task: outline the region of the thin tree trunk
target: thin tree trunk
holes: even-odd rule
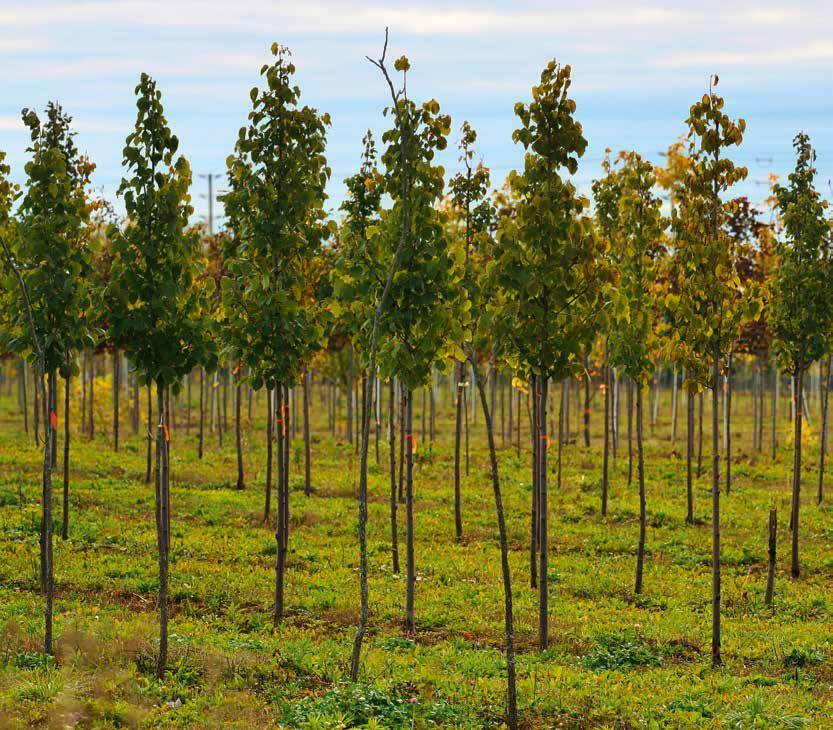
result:
[[[538,430],[539,419],[538,414],[539,403],[538,384],[538,376],[533,373],[530,379],[530,383],[532,395],[531,433],[532,443],[532,483],[531,506],[530,541],[530,588],[537,589],[537,567],[539,543],[538,539],[539,531],[538,505],[539,497],[539,450],[541,446]]]
[[[687,406],[687,443],[686,476],[687,509],[686,520],[687,524],[693,524],[694,520],[693,497],[693,470],[694,448],[694,392],[688,391],[686,396]]]
[[[777,367],[774,362],[772,366],[774,383],[773,388],[771,423],[771,458],[774,462],[776,458],[777,444],[777,421],[780,379]]]
[[[628,464],[628,486],[632,485],[633,467],[633,409],[634,405],[633,401],[634,381],[629,377],[626,382],[627,419]]]
[[[547,400],[548,382],[546,377],[542,377],[540,385],[539,424],[539,438],[544,442],[539,449],[539,498],[538,502],[539,516],[539,587],[539,624],[538,641],[540,650],[545,651],[548,646],[548,530],[547,517],[548,513],[547,472]]]
[[[242,436],[242,414],[241,410],[242,406],[242,384],[239,376],[235,375],[235,432],[237,463],[237,481],[236,488],[240,490],[244,489],[245,485]]]
[[[696,475],[699,480],[702,474],[703,438],[704,434],[703,427],[704,405],[704,396],[702,390],[698,397],[698,439],[697,462],[697,468]]]
[[[610,445],[611,373],[609,362],[609,355],[608,342],[606,338],[603,369],[604,379],[604,429],[601,504],[601,513],[604,518],[607,514],[608,504],[609,473]]]
[[[777,538],[777,509],[773,507],[770,511],[768,529],[768,571],[765,600],[765,604],[768,608],[772,606],[774,589],[774,582],[776,566]]]
[[[158,604],[160,627],[160,640],[156,671],[157,678],[162,679],[165,673],[167,662],[168,638],[168,555],[170,540],[168,532],[169,522],[169,514],[168,473],[166,467],[167,433],[166,416],[164,399],[165,395],[165,388],[161,382],[156,383],[159,423],[156,436],[156,500],[159,583]]]
[[[719,345],[715,342],[713,350],[712,410],[712,548],[712,662],[714,666],[722,665],[721,650],[721,573],[720,562],[721,558],[720,535],[720,467],[719,444],[719,393],[720,371],[720,354]]]
[[[310,431],[310,374],[308,370],[302,375],[303,403],[303,427],[304,449],[304,473],[305,475],[304,488],[305,495],[309,496],[311,493],[311,454]]]
[[[792,533],[791,556],[791,574],[794,579],[800,576],[799,553],[799,519],[801,472],[802,442],[803,398],[804,364],[800,360],[795,378],[797,402],[794,409],[795,427],[792,503],[791,525]]]
[[[146,472],[145,479],[146,483],[150,483],[151,479],[152,459],[152,447],[154,439],[153,434],[153,424],[151,383],[147,383],[147,436],[146,459]]]
[[[727,361],[727,371],[725,380],[724,411],[724,422],[726,458],[726,494],[729,495],[731,488],[731,415],[732,393],[732,378],[731,380],[733,358],[730,352]]]
[[[394,379],[390,378],[388,389],[388,412],[390,483],[390,519],[392,566],[394,574],[398,575],[400,571],[398,540],[397,515],[396,447],[395,405],[396,401]]]
[[[676,367],[672,368],[672,399],[671,432],[671,441],[672,445],[676,443],[677,429],[678,399],[678,379]]]
[[[71,377],[68,373],[65,379],[64,408],[64,428],[63,463],[63,488],[61,540],[68,540],[69,510],[69,466],[70,444],[70,415]]]
[[[516,675],[514,649],[513,601],[508,553],[508,540],[503,508],[498,466],[491,414],[488,408],[484,390],[478,378],[477,384],[486,427],[490,458],[492,483],[499,534],[504,603],[505,649],[507,665],[507,726],[512,730],[518,728],[517,713]]]
[[[53,654],[53,614],[54,592],[53,543],[52,486],[53,444],[57,434],[48,405],[53,402],[57,378],[54,370],[48,374],[48,392],[43,392],[41,397],[44,428],[43,475],[42,532],[43,549],[42,554],[42,569],[45,606],[44,650],[47,655]],[[42,377],[40,388],[44,388]]]
[[[455,537],[458,542],[462,539],[461,485],[461,442],[463,413],[464,365],[461,361],[457,368],[458,376],[455,409],[455,431],[454,454],[454,503]]]
[[[639,595],[642,591],[646,530],[646,505],[643,446],[643,389],[641,381],[635,383],[636,395],[636,430],[637,452],[637,473],[639,492],[639,535],[635,584],[635,594]]]
[[[287,542],[286,538],[285,511],[284,470],[285,453],[283,445],[287,435],[286,431],[284,398],[283,385],[277,384],[275,388],[276,402],[276,413],[280,415],[276,422],[277,480],[276,490],[277,498],[276,521],[276,567],[275,600],[273,620],[274,625],[278,626],[284,618],[284,585],[286,550]]]
[[[584,438],[584,444],[586,448],[590,448],[590,417],[591,395],[591,381],[589,356],[585,354],[584,361],[584,401],[583,416]]]
[[[826,367],[823,373],[820,373],[821,389],[821,418],[819,472],[817,503],[821,504],[823,500],[825,464],[825,458],[827,449],[828,437],[829,392],[830,388],[831,364],[833,360],[833,355],[828,354],[826,361]]]
[[[414,553],[413,481],[413,444],[412,421],[412,392],[407,388],[404,392],[403,404],[406,415],[406,433],[405,437],[406,443],[406,569],[407,573],[406,592],[406,629],[409,634],[413,634],[415,630],[414,605],[414,595],[416,578],[415,574]]]
[[[121,370],[118,350],[114,350],[112,355],[113,361],[113,445],[115,453],[119,451],[119,416],[120,396],[121,382],[120,384]]]
[[[28,436],[29,430],[29,418],[28,409],[27,386],[27,369],[25,359],[21,358],[20,380],[21,384],[21,390],[22,408],[24,420],[24,431]],[[36,392],[36,384],[34,389]]]
[[[274,441],[274,430],[273,388],[267,387],[267,408],[266,431],[267,449],[266,474],[264,515],[263,519],[264,523],[268,523],[270,515],[271,505],[272,482]]]
[[[200,369],[200,385],[199,414],[198,439],[198,458],[202,460],[204,453],[205,431],[205,418],[206,414],[205,407],[205,393],[206,385],[205,370],[202,366]]]

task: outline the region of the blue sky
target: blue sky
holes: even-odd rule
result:
[[[18,117],[22,106],[42,108],[49,99],[59,100],[75,118],[79,145],[98,164],[93,183],[113,199],[121,173],[121,147],[135,117],[133,89],[140,72],[147,71],[158,80],[169,120],[195,173],[194,203],[199,215],[206,214],[205,181],[196,175],[221,172],[248,109],[248,94],[273,40],[292,48],[304,101],[333,116],[327,152],[333,172],[328,206],[336,206],[342,195],[342,181],[358,164],[363,130],[383,131],[386,87],[364,55],[379,56],[386,24],[391,32],[390,58],[406,53],[410,59],[409,92],[413,99],[436,98],[454,120],[454,143],[460,123],[467,118],[479,132],[478,148],[497,182],[521,162],[522,152],[511,140],[514,102],[525,99],[549,58],[572,65],[577,113],[590,144],[575,181],[583,191],[599,173],[604,147],[636,149],[653,161],[682,132],[689,105],[706,90],[709,73],[718,72],[728,114],[747,119],[747,137],[735,158],[750,169],[749,179],[739,190],[757,202],[765,198],[767,174],[788,172],[792,161],[791,139],[799,129],[808,132],[818,151],[819,184],[829,195],[828,180],[833,174],[833,17],[827,0],[724,2],[684,0],[657,2],[592,0],[570,5],[547,2],[364,2],[253,0],[0,0],[0,148],[7,152],[17,180],[21,180],[27,139]],[[456,154],[452,149],[443,161],[450,173],[456,169]]]

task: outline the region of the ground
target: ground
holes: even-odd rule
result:
[[[441,402],[436,444],[423,442],[416,417],[418,452],[415,473],[417,634],[409,639],[404,630],[405,576],[392,574],[389,543],[387,454],[382,443],[380,467],[370,455],[370,625],[359,686],[346,683],[359,598],[356,499],[358,459],[352,446],[330,437],[320,393],[314,391],[313,495],[303,496],[302,440],[292,442],[291,535],[286,594],[289,618],[276,630],[271,626],[275,546],[273,528],[263,523],[265,440],[261,418],[246,430],[246,489],[235,491],[235,451],[231,432],[221,451],[211,434],[203,461],[197,460],[195,428],[186,436],[181,420],[172,431],[171,663],[164,681],[154,679],[156,574],[153,487],[144,482],[144,433],[133,435],[125,417],[121,452],[111,450],[106,403],[98,404],[99,433],[93,441],[77,434],[72,443],[70,540],[55,539],[57,656],[47,661],[39,652],[44,611],[38,590],[39,450],[24,432],[16,401],[4,392],[0,407],[0,727],[448,727],[500,727],[504,710],[503,599],[495,517],[482,424],[473,427],[471,469],[463,484],[463,541],[454,542],[452,418],[451,405]],[[516,622],[519,704],[523,727],[713,727],[764,728],[833,727],[833,494],[821,507],[815,504],[817,444],[809,433],[801,517],[802,578],[788,577],[789,423],[780,418],[778,459],[751,453],[751,404],[746,394],[735,396],[733,491],[723,499],[723,668],[712,669],[710,659],[711,546],[708,421],[703,476],[695,481],[696,524],[685,524],[684,417],[676,443],[670,441],[668,394],[664,394],[658,426],[647,442],[648,535],[644,594],[633,598],[638,506],[636,484],[627,485],[627,448],[622,442],[612,477],[609,515],[600,517],[601,414],[595,398],[591,448],[580,439],[566,446],[562,487],[551,476],[550,649],[542,654],[536,649],[537,593],[529,587],[528,545],[530,489],[528,435],[519,458],[507,443],[498,454],[508,522]],[[779,550],[774,609],[764,607],[768,513],[779,507]],[[55,478],[56,526],[60,524],[60,469]],[[404,567],[404,513],[400,510],[401,548]],[[96,393],[109,392],[102,378]]]

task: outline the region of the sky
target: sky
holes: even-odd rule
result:
[[[749,179],[736,189],[758,204],[766,197],[768,173],[785,175],[793,165],[792,139],[798,131],[807,131],[818,152],[819,187],[832,198],[828,181],[833,175],[833,18],[829,0],[756,1],[668,0],[661,2],[590,0],[571,4],[537,1],[493,2],[404,2],[308,0],[0,0],[0,150],[6,151],[16,180],[22,183],[28,138],[19,119],[21,107],[43,108],[49,100],[59,101],[74,118],[78,145],[98,165],[92,182],[105,197],[116,201],[123,143],[135,120],[134,88],[141,71],[154,75],[163,94],[166,116],[194,173],[193,201],[198,218],[207,214],[206,174],[219,176],[215,187],[222,191],[225,162],[249,110],[249,94],[274,40],[292,49],[303,102],[331,114],[327,153],[332,170],[327,207],[334,211],[343,197],[343,180],[358,168],[365,129],[380,135],[389,122],[382,114],[388,94],[380,73],[365,58],[380,55],[386,25],[390,30],[389,59],[405,54],[410,58],[409,94],[416,102],[434,97],[454,121],[449,149],[440,160],[450,175],[458,169],[456,145],[460,123],[467,119],[478,132],[477,150],[498,184],[522,162],[523,152],[510,138],[517,125],[513,104],[528,99],[544,65],[552,58],[573,68],[572,91],[589,145],[574,181],[586,193],[592,179],[599,176],[605,148],[634,149],[658,164],[663,151],[684,132],[689,106],[707,91],[709,75],[717,72],[727,114],[747,120],[746,138],[733,157],[749,168]]]

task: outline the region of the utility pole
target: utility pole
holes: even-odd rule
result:
[[[215,197],[214,180],[216,175],[212,173],[198,175],[199,177],[207,181],[207,198],[208,206],[207,225],[208,235],[213,237],[214,227],[214,207]]]

